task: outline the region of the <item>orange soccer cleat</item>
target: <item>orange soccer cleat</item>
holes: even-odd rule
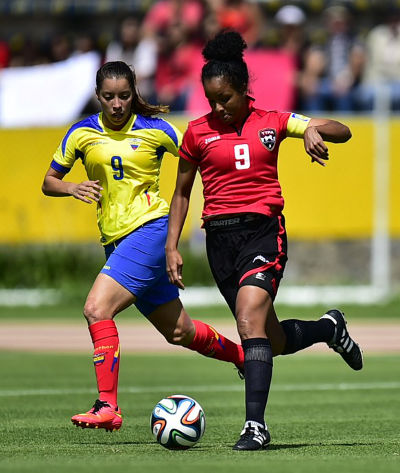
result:
[[[117,406],[115,407],[104,401],[97,399],[92,408],[88,412],[76,415],[71,418],[72,423],[78,427],[87,428],[103,428],[109,431],[118,430],[122,424],[122,417],[120,409]]]

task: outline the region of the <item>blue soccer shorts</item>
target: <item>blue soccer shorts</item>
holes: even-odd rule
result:
[[[165,251],[165,246],[168,228],[168,215],[146,223],[129,234],[117,241],[105,246],[107,261],[100,273],[108,275],[136,296],[135,305],[142,314],[147,316],[159,306],[179,297],[178,288],[169,282],[166,270]]]

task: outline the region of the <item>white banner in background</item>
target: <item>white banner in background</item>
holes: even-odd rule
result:
[[[0,73],[0,127],[62,126],[77,119],[90,98],[94,94],[95,86],[95,74],[100,65],[100,56],[94,52],[91,52],[72,57],[65,61],[56,63],[29,67],[3,69]]]

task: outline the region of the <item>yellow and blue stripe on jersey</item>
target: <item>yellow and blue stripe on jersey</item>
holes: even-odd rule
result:
[[[66,134],[54,155],[51,167],[57,171],[66,174],[72,167],[77,159],[81,159],[90,180],[97,180],[103,189],[102,197],[97,206],[97,221],[102,236],[101,240],[104,246],[126,235],[145,223],[168,213],[168,204],[159,196],[159,176],[162,158],[166,151],[178,157],[178,149],[181,143],[181,133],[170,123],[160,118],[142,116],[133,114],[125,126],[120,130],[112,130],[104,126],[101,113],[89,117],[73,125]]]

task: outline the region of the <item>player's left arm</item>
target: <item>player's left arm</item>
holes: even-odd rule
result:
[[[329,159],[329,152],[325,142],[343,143],[349,140],[352,136],[349,128],[345,125],[335,120],[318,118],[312,118],[305,129],[303,138],[305,150],[311,157],[312,162],[318,162],[320,165],[325,166],[325,161]]]

